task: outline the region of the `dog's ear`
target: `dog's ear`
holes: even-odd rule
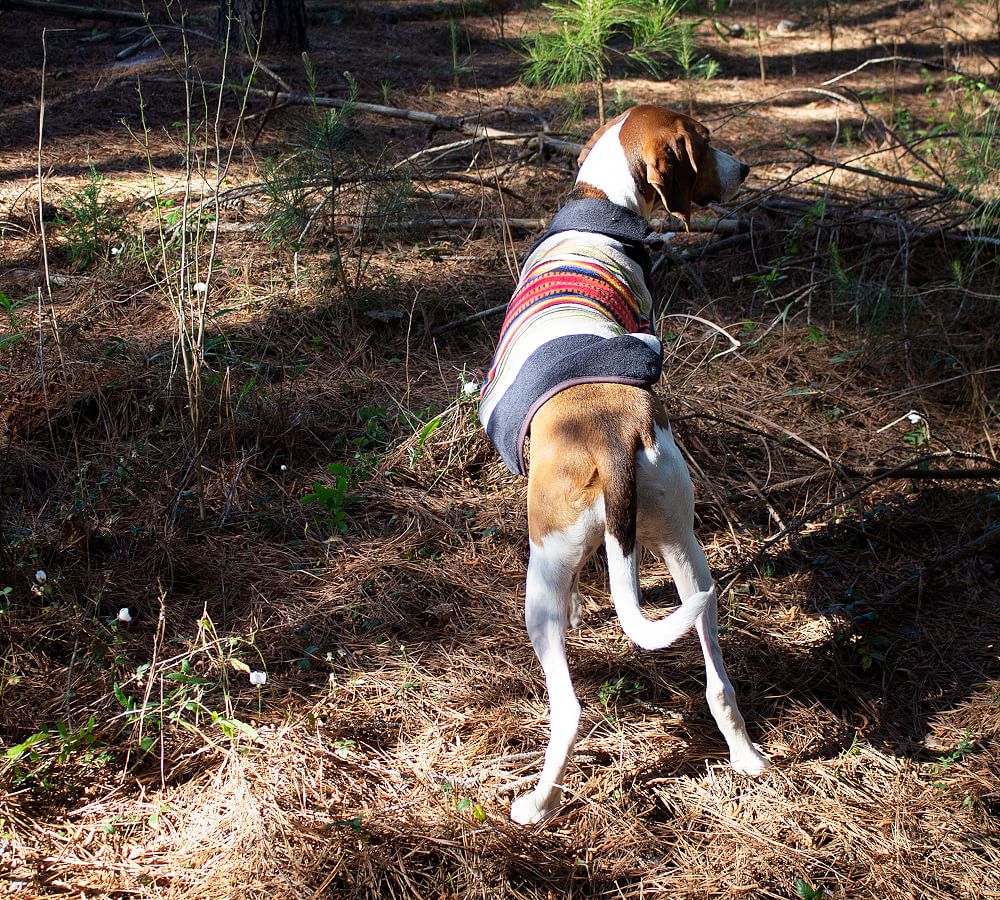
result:
[[[679,116],[664,125],[646,139],[643,145],[642,157],[645,168],[645,178],[668,212],[679,216],[689,229],[692,198],[699,168],[705,157],[709,144],[709,132],[703,125],[689,118]]]
[[[628,110],[626,112],[608,121],[595,132],[583,147],[578,157],[578,166],[582,166],[586,158],[599,139],[612,127],[619,123],[628,115]]]

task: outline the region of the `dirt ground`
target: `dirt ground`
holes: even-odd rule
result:
[[[521,254],[557,208],[575,176],[572,157],[538,145],[539,130],[579,143],[597,127],[594,95],[519,83],[521,41],[549,20],[547,10],[495,0],[481,5],[362,1],[310,3],[310,57],[224,55],[215,47],[212,3],[151,7],[159,39],[116,59],[149,33],[125,23],[0,10],[0,525],[0,894],[21,897],[572,897],[982,898],[1000,896],[1000,363],[996,129],[1000,10],[993,3],[728,4],[689,12],[718,71],[710,80],[672,66],[659,81],[618,66],[606,90],[611,113],[645,101],[689,111],[754,170],[735,202],[697,214],[656,262],[666,359],[659,387],[696,482],[698,530],[720,587],[723,651],[752,735],[775,764],[758,780],[734,775],[707,706],[697,641],[649,654],[624,639],[611,608],[603,559],[589,563],[582,580],[586,621],[567,641],[584,717],[561,814],[537,829],[512,825],[508,807],[537,774],[549,726],[543,679],[524,630],[525,483],[506,472],[477,424],[476,398]],[[444,116],[475,116],[519,139],[475,141],[452,120],[434,126],[356,109],[332,125],[326,110],[277,96],[279,85],[306,93],[357,100]],[[647,556],[641,582],[650,611],[677,602],[664,567]]]

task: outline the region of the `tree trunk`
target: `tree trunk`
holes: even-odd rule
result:
[[[225,43],[227,36],[232,46],[247,50],[253,56],[260,52],[279,50],[298,52],[308,49],[304,0],[219,0],[217,20],[217,35],[220,43]]]

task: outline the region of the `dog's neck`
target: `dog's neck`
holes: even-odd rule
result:
[[[623,121],[609,128],[593,146],[580,168],[575,187],[571,195],[572,200],[594,198],[607,199],[644,217],[648,217],[652,204],[647,202],[630,164],[620,138]]]

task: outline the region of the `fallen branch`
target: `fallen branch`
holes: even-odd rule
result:
[[[525,141],[528,146],[540,150],[544,148],[564,155],[577,157],[584,145],[567,141],[539,132],[528,138],[521,134],[509,132],[483,125],[479,121],[483,115],[478,112],[463,116],[444,116],[417,110],[384,106],[365,102],[286,91],[276,92],[259,88],[247,88],[247,93],[269,98],[274,97],[275,101],[290,104],[342,109],[346,108],[385,117],[417,122],[439,128],[461,132],[476,138],[505,142],[514,141]],[[146,81],[165,83],[183,83],[180,79],[162,78],[147,78]],[[204,87],[223,91],[231,86],[207,82]]]
[[[391,227],[408,228],[424,226],[469,227],[476,224],[506,226],[519,230],[534,231],[543,231],[548,225],[551,217],[540,218],[496,217],[478,217],[476,218],[445,218],[414,220],[393,223]],[[729,219],[718,219],[710,217],[696,217],[691,220],[690,232],[731,234],[747,230],[747,224],[743,220]],[[452,176],[442,176],[441,180],[447,180]],[[661,220],[655,224],[662,226],[665,223]],[[670,234],[670,229],[666,227],[663,231]]]
[[[909,226],[905,220],[868,212],[860,212],[857,208],[841,205],[825,204],[824,209],[824,216],[834,219],[838,216],[855,216],[853,220],[883,225],[904,231],[912,239],[924,239],[936,237],[953,242],[984,244],[990,246],[1000,246],[1000,238],[967,231],[958,230],[954,227],[918,225]],[[804,215],[815,208],[815,202],[793,198],[769,197],[760,204],[765,210],[783,213],[800,213]],[[837,220],[832,223],[820,221],[813,222],[813,227],[833,227],[840,228],[844,224],[842,220]],[[812,261],[813,257],[795,259],[797,265]],[[819,254],[816,259],[824,258],[826,254]],[[866,242],[866,246],[873,246],[872,242]]]
[[[503,193],[521,202],[525,202],[525,197],[511,188],[487,178],[480,178],[462,173],[452,172],[439,175],[428,175],[422,180],[431,181],[439,180],[444,181],[454,181],[473,185]]]
[[[509,304],[506,300],[505,302],[494,306],[476,313],[465,316],[442,325],[432,330],[431,334],[435,337],[443,333],[458,327],[503,313]]]
[[[817,166],[824,166],[834,171],[846,171],[894,184],[930,192],[948,198],[961,199],[974,203],[981,203],[977,199],[955,189],[943,186],[899,176],[820,157],[805,148],[798,147],[798,151],[808,158],[810,165]]]
[[[144,13],[87,6],[43,0],[0,0],[0,10],[8,9],[34,12],[39,14],[58,15],[74,18],[89,18],[110,21],[119,21],[145,24],[149,19]]]
[[[157,42],[158,39],[156,34],[148,34],[140,40],[125,48],[115,54],[115,59],[119,61],[127,59],[141,50]]]
[[[821,83],[824,86],[829,86],[837,83],[859,72],[872,65],[903,62],[910,63],[960,76],[969,81],[973,80],[970,76],[960,70],[932,61],[914,57],[900,56],[887,56],[867,60],[850,70]]]
[[[753,568],[774,545],[796,532],[804,525],[855,499],[881,481],[899,478],[904,479],[919,477],[946,479],[974,478],[979,479],[1000,477],[1000,467],[959,470],[922,470],[915,468],[933,459],[946,458],[955,455],[948,450],[924,455],[889,468],[879,470],[854,489],[795,518],[783,529],[764,542],[746,561],[728,570],[718,577],[720,581],[737,577]],[[855,474],[860,471],[839,465],[840,470],[850,474]],[[917,471],[927,473],[922,476],[915,475]]]
[[[48,278],[51,283],[59,287],[70,286],[75,286],[93,283],[97,279],[93,276],[66,274],[55,272],[50,272]],[[45,273],[33,269],[17,268],[7,270],[2,274],[6,278],[19,278],[37,280],[39,286],[45,283]]]
[[[433,217],[390,221],[386,223],[385,230],[402,231],[424,228],[471,228],[491,226],[506,227],[519,231],[540,232],[546,228],[550,218],[488,217]],[[716,229],[715,224],[727,221],[705,218],[700,222],[692,219],[691,232],[713,233]],[[347,235],[356,233],[361,226],[345,223],[336,225],[332,228],[336,233]],[[257,226],[249,224],[243,230],[251,230]],[[442,176],[442,180],[448,180],[449,176]],[[474,178],[471,183],[480,184]],[[200,227],[212,228],[211,224]],[[484,187],[492,186],[485,182]],[[220,229],[225,230],[224,224]]]

